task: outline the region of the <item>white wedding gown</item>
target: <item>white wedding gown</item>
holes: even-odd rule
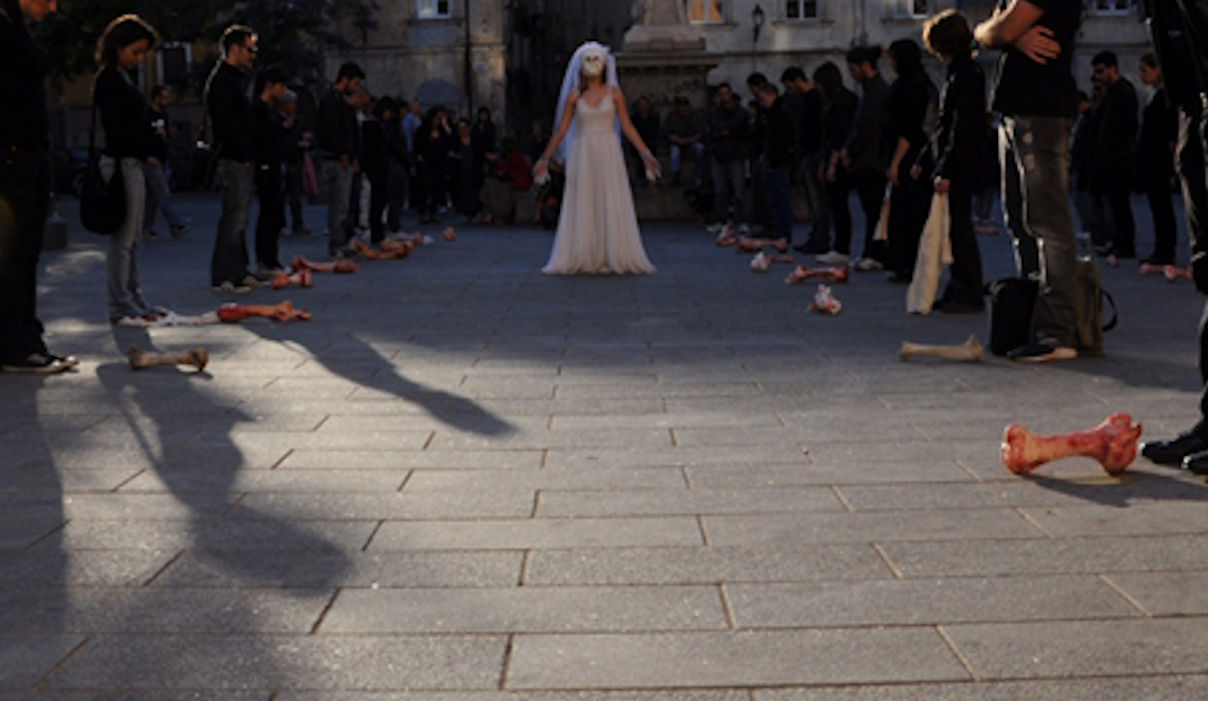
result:
[[[616,128],[617,115],[612,94],[608,94],[595,108],[582,98],[578,99],[575,115],[577,134],[568,156],[566,182],[557,232],[549,261],[542,271],[547,274],[643,274],[656,272],[643,248],[625,164]]]

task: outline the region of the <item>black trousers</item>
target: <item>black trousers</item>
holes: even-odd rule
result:
[[[953,262],[949,269],[949,281],[942,298],[946,302],[951,302],[964,305],[979,305],[983,303],[983,285],[982,262],[973,223],[973,191],[954,183],[948,195],[949,212],[951,221],[950,234]]]
[[[1146,185],[1145,192],[1152,215],[1155,236],[1155,240],[1152,257],[1158,260],[1173,263],[1175,258],[1177,228],[1169,177],[1169,173],[1155,173],[1144,175]]]
[[[389,198],[387,171],[366,172],[370,187],[370,200],[368,216],[371,240],[374,243],[379,243],[385,239],[385,225],[383,217]]]
[[[888,225],[889,267],[901,276],[912,277],[917,258],[918,248],[924,226],[928,215],[931,198],[930,187],[907,176],[900,179],[898,185],[892,187],[890,198],[890,205]]]
[[[1130,257],[1135,254],[1135,219],[1132,211],[1130,186],[1126,175],[1112,175],[1098,193],[1103,209],[1102,224],[1110,230],[1106,240],[1112,245],[1112,252],[1118,255]]]
[[[279,260],[279,236],[286,223],[284,207],[284,185],[280,167],[270,167],[266,170],[261,170],[258,165],[255,180],[259,201],[259,211],[255,234],[255,244],[256,260],[261,267],[270,268],[283,268]]]
[[[43,340],[43,326],[36,316],[36,273],[42,245],[50,195],[49,162],[45,153],[0,150],[0,202],[7,206],[0,207],[0,362],[19,362],[36,353],[46,354],[47,350]]]
[[[831,189],[832,203],[832,215],[835,219],[836,234],[835,241],[835,251],[849,253],[851,248],[851,220],[848,202],[848,196],[851,190],[855,190],[865,217],[865,230],[863,255],[884,262],[883,248],[874,239],[884,200],[887,181],[883,173],[870,169],[863,169],[845,175],[841,174]]]
[[[1208,159],[1204,158],[1208,150],[1208,114],[1196,115],[1180,108],[1177,154],[1177,162],[1184,198],[1193,250],[1202,250],[1208,240],[1208,177]],[[1204,386],[1200,399],[1201,420],[1196,429],[1202,431],[1208,431],[1208,305],[1206,305],[1199,327],[1200,365],[1201,379]],[[1208,104],[1204,112],[1208,113]]]

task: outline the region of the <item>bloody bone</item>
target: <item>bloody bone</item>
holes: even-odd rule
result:
[[[725,226],[717,235],[715,241],[716,245],[724,247],[735,245],[738,240],[735,234],[735,229],[731,226]]]
[[[271,285],[273,289],[279,289],[290,286],[297,286],[307,288],[312,287],[314,283],[313,273],[307,268],[303,268],[291,274],[283,273],[278,273],[274,275],[271,281]]]
[[[751,260],[750,266],[753,271],[761,273],[767,271],[773,263],[790,263],[794,261],[792,255],[780,254],[768,254],[760,250]]]
[[[455,229],[452,227],[448,227],[443,231],[442,236],[445,241],[451,242],[457,240],[457,235]]]
[[[1168,282],[1174,282],[1179,279],[1194,280],[1193,272],[1187,268],[1180,268],[1173,265],[1169,265],[1164,268],[1164,274]]]
[[[985,349],[975,335],[971,335],[965,343],[957,345],[927,345],[908,342],[903,342],[899,354],[900,359],[904,361],[917,356],[925,356],[941,358],[946,360],[976,362],[982,358]]]
[[[207,366],[209,357],[206,348],[200,347],[185,351],[170,353],[163,353],[141,350],[132,346],[127,354],[131,369],[137,370],[159,365],[185,365],[194,367],[200,372]]]
[[[357,264],[353,261],[347,260],[343,260],[326,263],[319,263],[313,262],[301,256],[295,256],[291,262],[291,268],[295,271],[308,270],[312,272],[330,272],[350,274],[357,272],[358,268]]]
[[[1163,265],[1157,265],[1149,263],[1142,263],[1139,267],[1138,271],[1141,276],[1156,274],[1165,274],[1165,269],[1169,266]]]
[[[413,249],[418,246],[411,240],[396,241],[387,239],[379,243],[380,250],[386,253],[395,254],[394,257],[399,258],[408,256]]]
[[[785,284],[798,284],[810,279],[817,279],[832,284],[842,284],[847,282],[849,278],[849,270],[845,267],[809,268],[803,265],[798,265],[795,269],[785,280]]]
[[[275,305],[252,305],[226,304],[219,308],[218,313],[219,320],[226,323],[234,323],[250,317],[263,317],[282,322],[294,320],[311,320],[311,315],[308,311],[294,308],[291,302],[285,301]]]
[[[1135,459],[1137,452],[1137,441],[1142,431],[1142,424],[1134,424],[1131,415],[1119,413],[1110,416],[1095,428],[1084,431],[1054,436],[1041,436],[1031,432],[1021,424],[1015,423],[1006,427],[1001,446],[1002,459],[1007,469],[1016,474],[1026,474],[1048,462],[1075,456],[1088,457],[1098,461],[1105,471],[1113,475],[1124,471]]]
[[[354,241],[353,244],[358,253],[364,258],[372,260],[384,260],[399,259],[407,257],[410,252],[410,248],[398,248],[390,250],[379,250],[371,247],[360,241]]]
[[[811,311],[833,315],[837,315],[842,309],[842,304],[833,294],[829,286],[820,284],[816,293],[809,307]]]
[[[774,239],[770,238],[740,237],[737,241],[736,253],[749,253],[763,250],[765,248],[773,248],[782,253],[786,253],[789,248],[789,243],[787,239],[781,238]]]

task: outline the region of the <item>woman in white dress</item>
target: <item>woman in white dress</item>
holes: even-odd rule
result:
[[[563,84],[556,121],[558,130],[534,168],[538,181],[547,178],[550,157],[566,162],[566,182],[557,232],[549,261],[542,271],[547,274],[642,274],[655,272],[643,248],[617,126],[641,154],[649,177],[658,174],[658,163],[633,126],[616,75],[615,60],[605,46],[589,41],[580,47],[571,59]]]

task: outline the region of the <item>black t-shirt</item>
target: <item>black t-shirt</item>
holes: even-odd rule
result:
[[[993,110],[1008,116],[1076,117],[1077,111],[1077,87],[1072,72],[1075,38],[1081,23],[1082,0],[1026,0],[1045,12],[1036,24],[1051,29],[1062,50],[1059,56],[1045,64],[1036,63],[1011,45],[1005,49],[999,62],[993,104]],[[998,0],[999,10],[1005,9],[1009,0]]]

